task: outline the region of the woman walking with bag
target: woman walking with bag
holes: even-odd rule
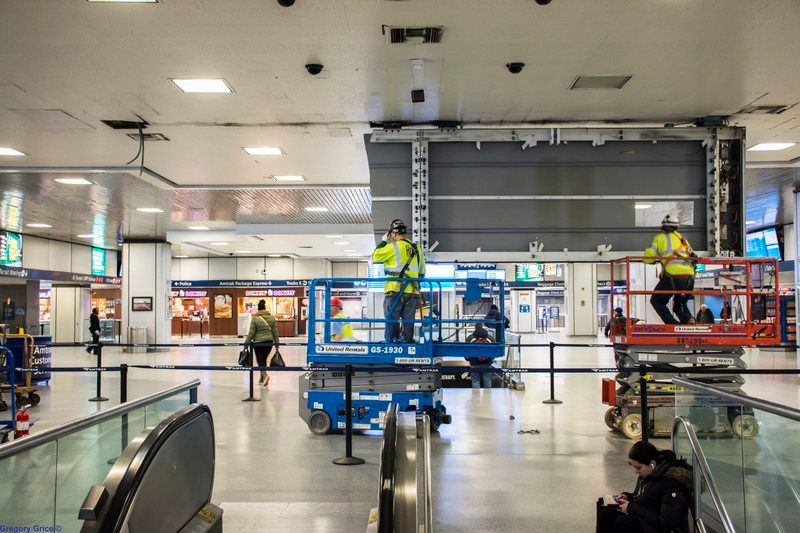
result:
[[[271,359],[270,354],[274,345],[279,343],[279,338],[276,320],[272,314],[266,310],[266,303],[263,299],[258,302],[257,313],[252,317],[248,334],[245,340],[245,344],[252,344],[253,350],[259,367],[268,367]],[[268,384],[270,379],[266,371],[261,370],[260,375],[259,384],[263,384],[265,388]]]

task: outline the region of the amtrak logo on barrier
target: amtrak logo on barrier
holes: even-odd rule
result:
[[[316,353],[321,354],[353,354],[364,355],[368,354],[368,346],[350,345],[318,345],[316,349]]]

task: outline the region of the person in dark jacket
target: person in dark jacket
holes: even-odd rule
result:
[[[702,304],[696,316],[696,324],[714,324],[715,321],[713,312],[704,304]]]
[[[624,311],[622,307],[618,307],[614,309],[614,316],[608,322],[605,328],[605,337],[610,337],[611,332],[614,326],[619,326],[625,329],[625,320]]]
[[[492,388],[492,372],[473,371],[471,373],[472,388]],[[467,337],[466,342],[472,343],[495,342],[481,323],[477,323],[473,332]],[[493,360],[491,357],[467,357],[466,360],[470,363],[470,367],[482,367],[486,368],[491,367]]]
[[[499,341],[501,338],[501,320],[502,322],[503,328],[507,329],[510,325],[509,319],[501,314],[497,305],[492,304],[489,311],[485,317],[488,324],[493,324],[495,334],[494,338]]]
[[[616,496],[619,505],[607,506],[598,511],[596,533],[684,533],[689,531],[688,509],[691,498],[692,471],[685,461],[677,459],[671,450],[659,450],[649,443],[640,442],[634,444],[629,453],[629,462],[636,472],[638,477],[635,489],[632,493],[624,492]]]
[[[92,338],[91,345],[86,348],[87,353],[91,354],[98,355],[100,350],[100,336],[101,330],[99,316],[99,308],[93,308],[90,317],[89,331]]]

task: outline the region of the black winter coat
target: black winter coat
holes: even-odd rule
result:
[[[639,478],[634,493],[628,495],[630,503],[627,509],[629,515],[638,517],[661,533],[682,532],[689,532],[688,513],[692,483],[692,472],[686,467],[665,462],[660,465],[646,478]]]
[[[99,330],[100,332],[100,320],[98,315],[92,314],[90,316],[90,324],[89,328],[92,335],[96,335]]]

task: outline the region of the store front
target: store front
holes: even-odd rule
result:
[[[618,307],[622,308],[626,317],[628,315],[626,297],[624,293],[626,283],[622,280],[615,280],[615,286],[612,294],[611,281],[600,281],[597,285],[597,327],[600,331],[604,331],[606,325],[613,315],[613,310]]]
[[[308,303],[307,296],[307,280],[232,280],[228,281],[173,281],[172,300],[173,315],[172,332],[173,336],[180,336],[182,327],[184,336],[197,335],[232,336],[244,337],[248,332],[252,316],[256,313],[259,300],[264,300],[268,311],[274,315],[277,322],[278,332],[281,337],[292,337],[306,334],[307,310]]]
[[[172,290],[172,315],[171,332],[173,336],[183,337],[196,335],[203,336],[209,334],[209,311],[210,305],[207,290]]]
[[[92,289],[91,294],[91,309],[98,308],[101,330],[100,340],[110,341],[115,340],[119,334],[121,322],[121,312],[122,308],[121,293],[121,289]]]

